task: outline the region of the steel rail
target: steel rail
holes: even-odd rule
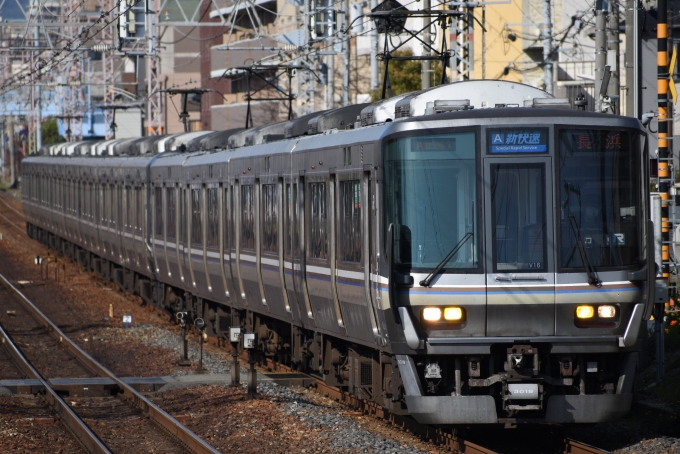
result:
[[[4,199],[4,197],[0,197],[0,201],[13,211],[18,214],[23,218],[24,218],[24,214],[17,210],[6,202]]]
[[[39,380],[45,389],[45,397],[47,401],[74,436],[83,446],[89,452],[95,454],[111,454],[111,452],[107,447],[88,426],[57,393],[51,386],[49,382],[43,378],[16,346],[2,326],[0,326],[0,337],[2,344],[8,352],[14,362],[25,376],[30,379]]]
[[[43,325],[72,354],[86,367],[100,376],[112,379],[123,392],[124,396],[129,398],[143,411],[148,414],[151,420],[178,440],[190,450],[197,454],[219,454],[219,451],[208,444],[189,429],[155,404],[96,361],[87,353],[74,343],[53,323],[24,295],[0,273],[0,282],[12,290],[16,294],[23,305],[39,323]]]
[[[23,233],[26,233],[26,231],[15,223],[9,219],[1,213],[0,212],[0,217],[1,217],[7,221],[10,225],[18,229]]]

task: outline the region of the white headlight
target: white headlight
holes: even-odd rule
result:
[[[615,316],[616,312],[616,307],[612,305],[603,305],[598,307],[598,317],[603,318],[612,318]]]
[[[423,319],[427,321],[439,321],[441,318],[442,312],[440,308],[432,307],[428,307],[430,308],[425,308],[422,313],[423,315]]]

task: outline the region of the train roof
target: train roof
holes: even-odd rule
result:
[[[249,129],[236,128],[224,131],[204,131],[93,143],[77,142],[40,149],[53,155],[73,154],[76,146],[93,150],[90,154],[126,155],[145,154],[151,155],[176,150],[184,152],[210,151],[228,148],[232,152],[227,159],[249,155],[288,153],[294,149],[287,142],[297,143],[295,150],[319,149],[378,139],[388,133],[422,127],[421,122],[426,121],[428,127],[445,127],[432,122],[457,120],[456,125],[473,125],[476,120],[495,118],[510,124],[528,119],[550,117],[552,122],[577,123],[587,117],[604,124],[619,123],[623,126],[641,128],[638,119],[573,110],[568,99],[554,97],[543,90],[520,83],[490,80],[477,80],[452,83],[401,95],[371,104],[352,105],[305,115],[295,120],[272,123]],[[353,134],[349,136],[341,133],[351,129]],[[109,153],[96,151],[105,146]],[[191,153],[192,164],[197,156]],[[265,146],[274,143],[278,145]]]

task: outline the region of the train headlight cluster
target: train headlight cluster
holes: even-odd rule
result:
[[[602,328],[609,327],[614,327],[618,324],[619,312],[617,305],[607,304],[598,305],[590,304],[581,304],[576,307],[575,314],[575,322],[578,327],[585,328],[589,328],[598,327]]]
[[[579,305],[576,309],[576,317],[580,319],[590,319],[594,317],[596,312],[595,306],[591,305]],[[616,306],[612,305],[598,305],[597,308],[597,316],[600,318],[614,318],[616,315]]]
[[[454,306],[450,307],[425,307],[422,311],[422,320],[429,323],[445,322],[460,322],[464,320],[465,312],[461,307]]]

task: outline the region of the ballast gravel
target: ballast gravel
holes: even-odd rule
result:
[[[171,357],[179,360],[181,336],[172,332],[165,328],[150,324],[134,324],[128,328],[118,327],[108,327],[98,330],[92,336],[95,343],[102,344],[110,343],[123,344],[139,344],[149,347],[158,348],[170,353]],[[204,343],[203,356],[203,368],[215,374],[225,374],[231,371],[231,358],[225,349],[223,354],[215,354],[208,351],[208,346]],[[198,343],[198,336],[194,334],[188,334],[189,342],[188,356],[194,366],[173,370],[170,375],[177,376],[186,375],[197,367],[200,351]]]
[[[614,451],[614,454],[680,454],[680,438],[660,437],[658,438],[644,440],[634,445]]]

